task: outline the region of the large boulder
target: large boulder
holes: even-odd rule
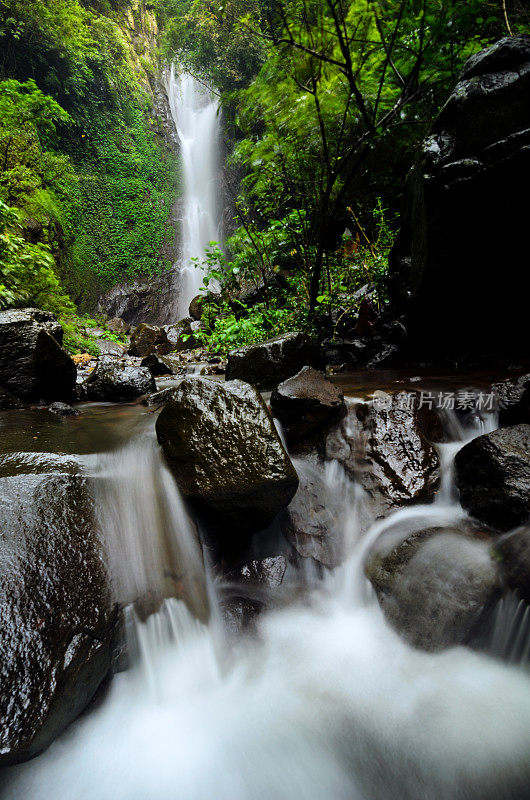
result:
[[[374,587],[383,610],[394,627],[414,646],[431,651],[466,642],[472,637],[484,613],[488,611],[500,592],[500,582],[496,566],[489,553],[489,542],[463,533],[457,530],[430,529],[414,533],[387,554],[373,554],[366,567],[366,573]]]
[[[523,423],[530,423],[530,373],[519,377],[498,382],[492,385],[492,392],[496,398],[499,417],[499,424],[502,426]]]
[[[153,377],[159,377],[159,376],[171,374],[171,370],[156,354],[152,353],[141,360],[141,366],[147,368]]]
[[[289,332],[278,336],[268,341],[239,348],[229,353],[226,374],[226,381],[237,379],[245,381],[262,390],[270,390],[283,381],[299,372],[303,366],[319,367],[320,363],[320,357],[319,350],[305,334],[300,332]]]
[[[136,366],[125,360],[121,360],[112,356],[101,356],[97,365],[86,381],[86,396],[91,400],[114,402],[131,401],[139,397],[156,391],[156,382],[148,367]]]
[[[62,328],[51,314],[34,309],[0,311],[0,383],[4,389],[26,402],[50,402],[57,401],[70,402],[74,396],[76,380],[76,367],[68,353],[61,347],[62,335]]]
[[[343,394],[319,372],[311,367],[305,366],[297,375],[281,383],[271,394],[270,403],[273,414],[280,422],[287,440],[291,444],[296,444],[329,427],[340,418],[345,409]]]
[[[508,586],[517,592],[530,604],[530,526],[524,526],[500,538],[495,545],[495,553],[500,562],[502,574]]]
[[[92,506],[86,483],[74,458],[43,453],[13,453],[3,457],[0,463],[0,683],[0,767],[28,759],[46,747],[87,705],[110,669],[113,635],[116,613],[111,604],[104,559],[92,516]]]
[[[288,504],[297,489],[298,477],[277,433],[272,419],[259,393],[252,387],[240,381],[233,381],[223,384],[200,378],[186,378],[180,383],[158,417],[156,425],[157,435],[183,494],[201,514],[217,527],[230,529],[234,539],[241,533],[265,528],[282,508]]]
[[[168,340],[167,333],[164,328],[142,323],[135,328],[131,334],[128,354],[134,356],[143,358],[155,352],[160,355],[168,353],[174,348]]]
[[[476,518],[502,531],[506,531],[527,521],[530,516],[530,425],[522,424],[510,428],[500,429],[476,438],[460,450],[455,459],[457,485],[459,489],[462,506]]]
[[[530,37],[522,34],[502,39],[468,60],[452,93],[435,120],[430,136],[424,141],[419,160],[407,182],[401,232],[391,259],[390,277],[394,304],[403,304],[410,312],[409,332],[416,345],[431,355],[436,348],[439,353],[470,351],[479,354],[500,350],[512,355],[518,350],[525,356],[527,338],[527,305],[530,292],[530,271],[520,268],[527,249],[527,207],[520,199],[526,195],[530,176]],[[448,308],[453,324],[448,324]]]
[[[336,458],[353,478],[359,481],[366,492],[376,516],[383,516],[393,508],[431,498],[438,485],[440,464],[436,449],[431,442],[438,437],[439,422],[435,411],[418,407],[408,399],[414,397],[414,393],[399,393],[392,398],[385,394],[385,404],[369,403],[359,403],[351,405],[348,414],[329,435],[326,441],[326,455],[328,459]]]

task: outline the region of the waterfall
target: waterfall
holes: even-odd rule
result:
[[[220,130],[218,102],[211,91],[190,74],[183,72],[178,74],[173,66],[167,76],[167,90],[171,112],[180,143],[184,182],[184,197],[182,217],[182,237],[180,258],[176,265],[178,275],[177,298],[177,314],[179,319],[187,317],[190,301],[200,292],[205,274],[202,264],[209,243],[220,239],[221,227],[218,197],[219,144]]]

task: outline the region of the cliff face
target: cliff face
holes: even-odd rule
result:
[[[152,104],[151,115],[162,158],[166,159],[173,164],[174,184],[174,195],[171,199],[164,238],[159,249],[159,258],[164,267],[158,275],[141,274],[131,280],[120,281],[101,294],[97,299],[96,312],[121,317],[131,324],[142,322],[165,324],[174,321],[176,278],[174,267],[179,255],[181,203],[178,179],[179,141],[172,118],[166,90],[164,67],[157,58],[160,32],[154,11],[146,9],[144,2],[138,1],[131,4],[124,12],[120,27],[128,43],[131,62],[139,81],[151,99]]]
[[[457,84],[435,121],[430,135],[423,144],[418,163],[409,178],[401,231],[391,264],[395,303],[409,310],[412,343],[426,352],[451,355],[468,352],[475,356],[493,353],[527,354],[527,302],[530,286],[529,272],[521,267],[521,255],[527,251],[527,206],[522,202],[530,175],[530,36],[522,35],[505,38],[470,58],[464,67]],[[403,296],[403,288],[410,289],[410,297]]]
[[[50,248],[56,275],[81,312],[95,312],[100,297],[116,287],[138,284],[161,289],[161,301],[144,300],[158,318],[168,307],[173,281],[171,269],[178,253],[178,148],[164,91],[159,53],[160,34],[155,13],[138,0],[123,8],[100,11],[99,6],[54,0],[39,5],[24,0],[0,0],[0,12],[6,19],[0,62],[0,96],[9,107],[0,124],[0,199],[21,218],[27,240]],[[30,99],[33,116],[28,125],[25,115]]]

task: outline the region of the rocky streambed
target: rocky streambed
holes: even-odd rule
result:
[[[136,659],[127,621],[133,608],[140,629],[161,614],[169,600],[185,604],[199,624],[220,625],[221,637],[233,646],[257,636],[262,620],[277,610],[313,606],[314,597],[349,576],[348,604],[372,586],[383,614],[408,646],[437,654],[459,644],[525,663],[530,643],[525,602],[530,598],[530,376],[495,382],[491,409],[492,376],[452,376],[365,372],[328,381],[300,334],[233,356],[231,377],[156,376],[132,357],[102,356],[77,391],[85,401],[66,407],[76,397],[75,376],[52,319],[29,312],[8,312],[9,346],[0,346],[2,385],[0,484],[1,530],[0,544],[1,762],[4,767],[30,758],[44,749]],[[495,633],[500,613],[508,613],[511,632],[501,643]],[[262,396],[244,370],[259,370]],[[69,364],[56,385],[53,371],[64,363]],[[54,368],[42,370],[41,353]]]

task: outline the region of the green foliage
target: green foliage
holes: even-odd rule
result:
[[[260,39],[249,35],[248,25],[259,25],[260,13],[260,3],[256,0],[233,0],[230,4],[230,14],[225,13],[217,0],[163,0],[159,5],[161,15],[166,21],[162,48],[166,60],[171,61],[176,57],[183,66],[193,73],[207,75],[214,86],[222,92],[231,92],[248,85],[259,69],[265,58],[265,48]]]
[[[205,69],[220,88],[233,90],[223,97],[225,114],[233,128],[232,168],[242,176],[237,223],[243,227],[230,242],[231,260],[256,279],[272,269],[299,268],[299,298],[315,316],[319,298],[352,281],[333,280],[334,271],[341,271],[345,261],[336,257],[344,229],[351,224],[352,213],[371,241],[377,230],[377,197],[394,212],[399,206],[402,183],[417,146],[450,89],[465,58],[506,33],[503,7],[481,0],[457,3],[452,0],[344,0],[273,0],[243,9],[237,0],[211,5],[206,0],[180,1],[175,6],[174,36],[169,39],[180,59],[198,69]],[[231,62],[252,43],[261,48],[259,61],[243,80],[233,80]],[[514,33],[529,22],[527,18],[511,16]],[[244,31],[242,42],[232,33]]]
[[[198,334],[204,346],[223,355],[233,348],[260,341],[293,329],[301,329],[316,337],[323,329],[330,330],[334,337],[343,320],[357,316],[362,297],[358,291],[367,285],[375,291],[375,299],[382,308],[387,301],[386,280],[389,253],[394,239],[397,220],[392,220],[379,199],[372,215],[374,236],[371,240],[350,208],[352,232],[347,229],[338,248],[325,256],[325,276],[314,314],[308,314],[311,266],[315,256],[315,245],[306,252],[299,252],[305,221],[303,215],[292,213],[283,221],[275,221],[264,232],[241,227],[227,242],[232,258],[226,257],[217,244],[212,242],[203,263],[206,274],[204,281],[203,320],[207,328]],[[258,288],[264,301],[251,305],[244,301],[245,290]]]
[[[144,88],[149,59],[140,59],[120,27],[126,3],[114,1],[82,5],[76,0],[43,0],[37,4],[21,0],[0,0],[0,76],[8,78],[0,82],[0,199],[30,220],[39,242],[48,245],[54,260],[54,271],[81,307],[92,306],[100,291],[136,275],[149,276],[157,273],[167,265],[160,252],[167,235],[170,209],[177,187],[173,156],[166,152]]]
[[[167,266],[159,254],[168,234],[167,222],[176,188],[176,177],[172,159],[162,151],[144,112],[131,107],[126,118],[97,116],[86,127],[85,141],[77,147],[72,156],[77,168],[77,181],[72,187],[72,200],[68,218],[76,233],[71,252],[72,268],[78,275],[90,271],[97,275],[101,286],[106,288],[122,280],[140,275],[154,275]]]
[[[0,201],[0,308],[13,307],[36,306],[59,315],[66,313],[73,313],[74,307],[69,297],[64,293],[54,271],[54,260],[49,247],[42,243],[31,244],[21,235],[23,228],[23,218],[19,211]]]
[[[70,354],[88,353],[94,356],[98,356],[100,352],[98,341],[102,339],[124,345],[127,337],[106,329],[104,320],[96,320],[87,315],[79,316],[76,314],[68,314],[61,317],[60,320],[64,333],[63,346]],[[91,334],[91,330],[97,327],[99,329],[97,338]]]

